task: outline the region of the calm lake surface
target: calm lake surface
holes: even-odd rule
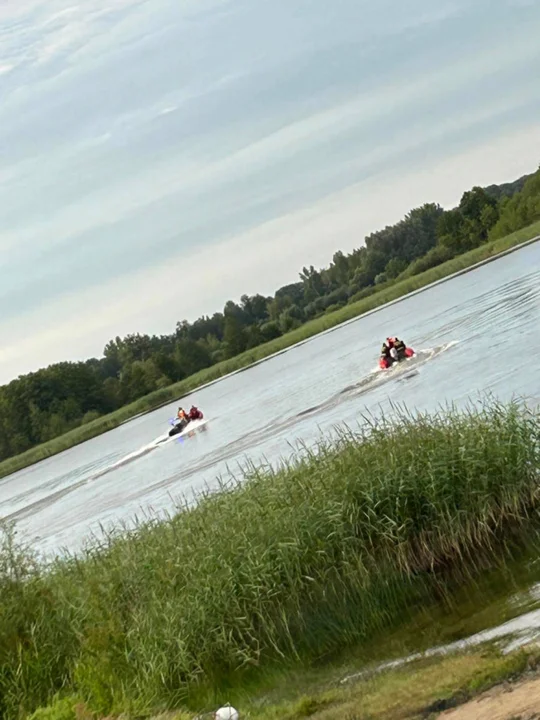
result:
[[[0,483],[0,516],[16,520],[20,535],[46,554],[66,548],[76,550],[91,533],[148,515],[174,511],[178,499],[217,485],[219,475],[238,474],[247,461],[276,463],[292,454],[296,442],[313,443],[343,422],[354,428],[366,413],[376,416],[392,412],[392,404],[404,404],[408,409],[435,410],[449,401],[461,406],[487,392],[502,400],[525,395],[533,405],[540,400],[540,357],[537,346],[540,329],[540,242],[325,334],[253,368],[204,389],[183,400],[183,405],[198,404],[209,420],[205,431],[155,447],[152,442],[166,431],[176,405],[142,416],[104,435],[9,477]],[[397,334],[419,352],[416,358],[387,373],[375,372],[380,344],[388,334]]]

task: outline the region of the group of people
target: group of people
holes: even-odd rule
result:
[[[186,424],[191,421],[199,419],[202,419],[203,415],[202,413],[196,406],[192,405],[191,409],[187,412],[181,407],[178,408],[177,416],[177,420]]]
[[[390,359],[390,358],[394,359],[405,354],[406,346],[403,341],[396,337],[388,337],[385,342],[383,342],[381,350],[381,358]]]

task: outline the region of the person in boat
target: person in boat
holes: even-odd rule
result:
[[[393,363],[393,359],[391,349],[389,344],[386,340],[382,345],[381,350],[379,362],[383,367],[389,367]]]
[[[396,337],[387,337],[381,348],[381,358],[390,362],[404,357],[406,347],[403,341]]]
[[[189,420],[194,421],[192,420],[202,419],[202,413],[196,406],[192,405],[188,415]]]
[[[398,351],[401,349],[405,346],[402,340],[400,340],[397,336],[395,337],[391,337],[387,338],[386,342],[390,349],[390,350],[395,349],[393,350]],[[394,354],[396,353],[391,353]]]
[[[178,410],[177,414],[177,418],[178,424],[180,424],[183,426],[187,425],[187,424],[190,420],[189,416],[182,407],[179,407]]]
[[[398,354],[396,346],[397,338],[393,337],[388,337],[383,344],[382,349],[382,356],[388,359],[396,359]]]
[[[380,355],[379,361],[379,365],[382,367],[387,368],[391,366],[393,362],[393,359],[388,344],[385,342],[383,342]]]
[[[403,340],[398,339],[397,336],[394,340],[393,346],[397,352],[399,357],[403,357],[405,354],[406,349],[406,345]]]
[[[397,336],[387,338],[386,343],[389,348],[390,355],[400,358],[405,357],[406,345],[403,340],[399,339]],[[395,352],[391,352],[393,348]]]

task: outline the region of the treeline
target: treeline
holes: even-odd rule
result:
[[[239,302],[228,301],[222,311],[198,319],[192,323],[182,320],[171,335],[152,336],[137,334],[111,340],[104,349],[103,358],[60,363],[23,376],[0,388],[0,460],[13,456],[194,373],[280,336],[310,320],[374,293],[383,285],[424,271],[486,242],[526,226],[540,218],[540,169],[535,173],[521,178],[515,182],[486,188],[475,187],[464,193],[458,207],[447,211],[433,202],[414,209],[399,222],[369,235],[364,244],[347,255],[338,250],[327,268],[304,267],[297,282],[281,287],[273,297],[243,295]]]

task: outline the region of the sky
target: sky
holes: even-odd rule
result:
[[[270,294],[283,284],[296,281],[303,265],[327,266],[336,250],[352,251],[371,232],[400,219],[411,208],[430,201],[451,208],[472,185],[509,181],[537,169],[540,162],[540,2],[531,0],[191,0],[0,0],[0,383],[57,361],[100,356],[107,340],[133,332],[171,333],[178,321],[221,310],[226,300],[254,292]]]

